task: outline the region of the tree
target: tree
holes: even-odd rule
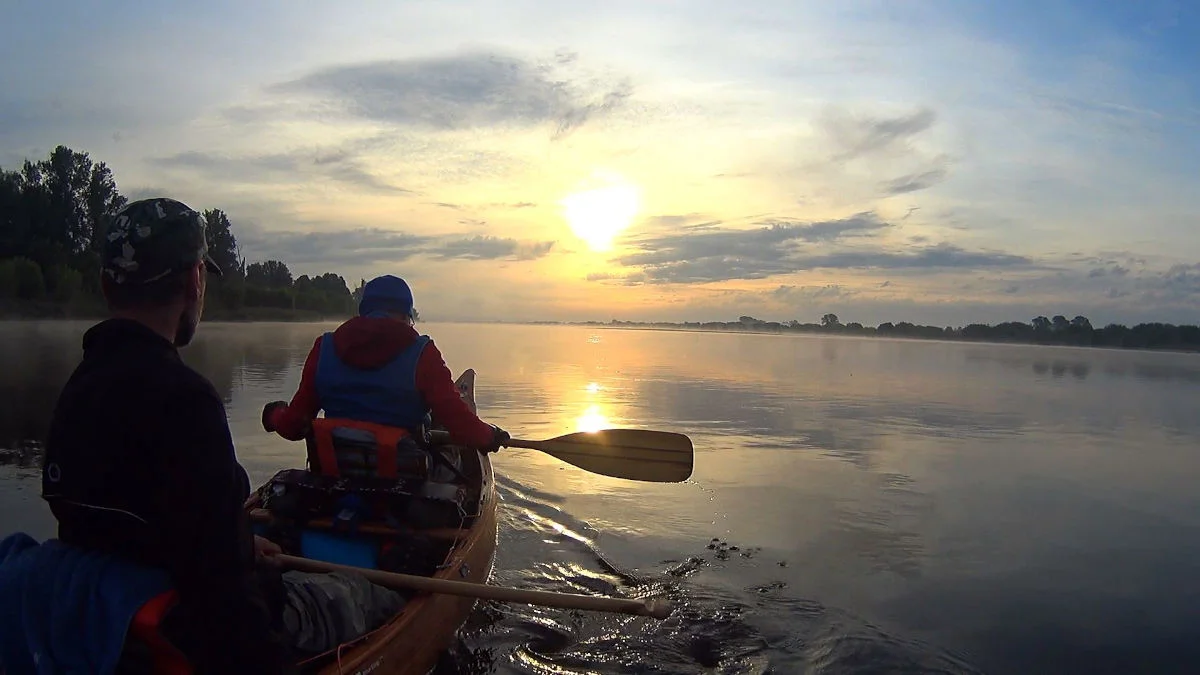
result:
[[[16,283],[16,274],[15,261],[11,259],[0,260],[0,299],[8,299],[15,298],[17,294]]]
[[[1067,330],[1070,324],[1064,315],[1055,315],[1052,320],[1053,330],[1056,332],[1063,332]]]
[[[65,305],[72,302],[81,288],[81,276],[79,272],[65,265],[56,265],[45,272],[45,288],[49,295],[57,302]]]
[[[269,260],[259,263],[253,263],[246,268],[245,277],[248,284],[262,286],[268,288],[290,288],[293,283],[292,274],[285,263],[274,260]]]
[[[39,300],[45,295],[45,286],[40,266],[34,261],[24,258],[13,259],[15,297],[22,300]]]
[[[85,207],[91,233],[89,248],[93,251],[99,252],[103,249],[104,237],[117,211],[127,203],[127,199],[119,193],[115,180],[109,167],[102,161],[92,165],[89,181],[85,193]]]
[[[222,270],[223,274],[223,280],[234,278],[241,279],[244,274],[240,262],[240,251],[235,237],[232,232],[232,225],[225,213],[218,209],[211,209],[203,212],[203,216],[205,223],[205,233],[209,249],[209,255]]]
[[[1073,318],[1070,323],[1072,328],[1089,331],[1093,330],[1091,323],[1086,317],[1080,315]]]
[[[837,315],[832,313],[827,313],[821,317],[821,326],[828,328],[836,328],[840,326],[840,321]]]
[[[1051,323],[1049,319],[1044,316],[1037,316],[1032,321],[1032,325],[1035,331],[1043,332],[1051,330]]]
[[[72,254],[86,250],[92,246],[94,229],[88,213],[87,194],[93,172],[93,165],[87,153],[77,152],[60,144],[51,153],[50,157],[41,163],[41,172],[44,177],[49,197],[49,222],[52,241],[61,247],[63,253]]]

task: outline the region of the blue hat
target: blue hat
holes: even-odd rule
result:
[[[358,312],[361,317],[379,313],[386,314],[397,314],[413,316],[413,297],[411,289],[403,279],[392,275],[385,275],[373,279],[364,286]]]

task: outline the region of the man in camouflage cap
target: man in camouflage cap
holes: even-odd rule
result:
[[[221,277],[222,271],[208,254],[204,220],[201,214],[178,201],[166,198],[153,198],[130,203],[117,214],[106,238],[102,263],[102,282],[110,307],[119,311],[158,310],[183,295],[184,303],[171,338],[174,345],[183,346],[190,342],[198,325],[203,308],[205,278],[200,269]]]
[[[279,546],[253,535],[243,505],[251,490],[247,474],[236,458],[223,401],[210,382],[181,361],[177,348],[191,342],[201,318],[208,275],[222,272],[208,255],[204,221],[200,213],[173,199],[157,198],[133,202],[119,212],[106,238],[100,280],[112,317],[90,328],[83,337],[84,357],[59,396],[47,441],[43,470],[42,492],[58,522],[58,539],[75,547],[110,554],[168,572],[180,600],[161,628],[202,673],[275,673],[293,671],[297,650],[328,648],[358,636],[355,622],[374,626],[397,611],[403,600],[395,593],[374,587],[360,577],[304,575],[256,564],[279,552]]]

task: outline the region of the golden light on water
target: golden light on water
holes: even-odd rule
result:
[[[637,188],[618,177],[606,175],[592,177],[600,186],[581,189],[565,197],[561,202],[564,217],[574,234],[587,244],[592,251],[601,252],[610,250],[616,236],[630,225],[639,208],[639,193]]]
[[[581,432],[594,432],[609,428],[610,424],[608,418],[602,414],[599,405],[590,405],[581,416],[576,419],[576,431]]]
[[[590,393],[597,393],[600,389],[599,383],[592,382],[587,385],[586,390]]]

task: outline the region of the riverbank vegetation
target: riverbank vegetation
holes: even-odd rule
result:
[[[119,190],[109,166],[92,160],[88,154],[58,145],[46,159],[37,162],[26,160],[19,170],[0,170],[0,316],[24,318],[83,318],[103,315],[105,309],[99,285],[100,257],[105,233],[114,214],[129,201]],[[221,210],[214,208],[203,211],[211,255],[224,272],[223,277],[212,277],[206,303],[206,318],[232,320],[306,320],[350,317],[356,305],[355,295],[341,276],[331,273],[295,277],[284,262],[275,260],[247,262],[241,254],[230,218]]]
[[[583,322],[574,325],[584,325],[671,330],[740,331],[779,333],[803,333],[991,342],[1188,351],[1200,351],[1200,327],[1192,325],[1177,325],[1161,323],[1142,323],[1131,327],[1120,324],[1109,324],[1101,328],[1094,328],[1089,319],[1081,315],[1068,320],[1065,315],[1039,316],[1026,323],[1014,321],[995,324],[974,323],[961,327],[917,325],[906,322],[886,322],[872,327],[855,322],[843,323],[835,313],[824,314],[819,323],[803,323],[797,320],[785,322],[763,321],[750,316],[741,316],[737,322],[638,322],[613,320],[609,322]]]

